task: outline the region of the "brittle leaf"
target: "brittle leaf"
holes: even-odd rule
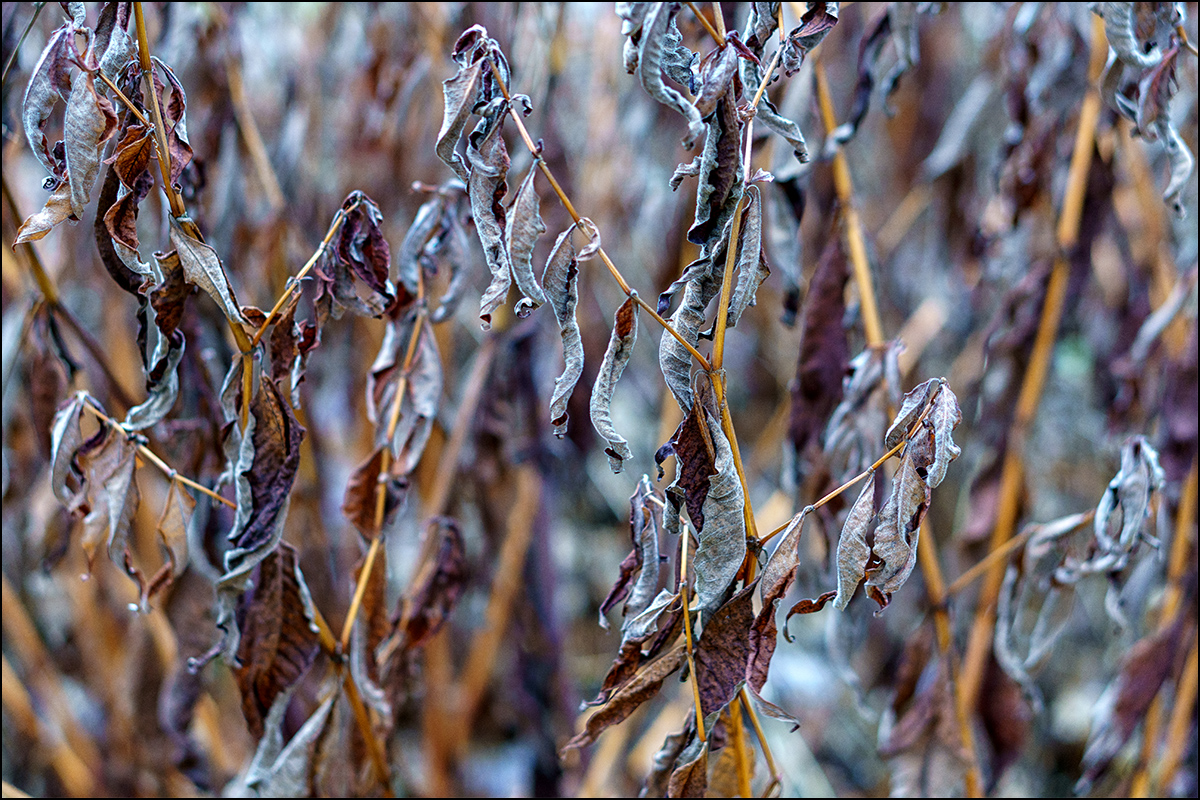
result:
[[[753,593],[757,588],[757,582],[752,582],[714,612],[706,624],[694,651],[695,675],[700,697],[701,712],[706,719],[724,709],[734,698],[747,676],[747,664],[750,653],[750,643],[746,635],[754,620],[753,605]]]
[[[598,434],[609,443],[605,451],[609,458],[610,466],[614,473],[620,473],[623,469],[623,462],[633,457],[627,441],[617,433],[611,420],[611,405],[613,392],[631,356],[637,333],[637,317],[638,307],[633,298],[628,298],[615,313],[614,325],[608,346],[592,390],[590,409],[591,420]]]
[[[884,446],[886,450],[890,450],[906,438],[914,422],[922,415],[929,403],[931,393],[941,385],[940,380],[935,378],[924,382],[905,394],[901,408],[885,435]]]
[[[560,438],[565,437],[568,421],[567,404],[583,370],[584,356],[581,334],[576,317],[576,308],[578,300],[578,257],[570,237],[576,229],[585,230],[591,240],[586,249],[599,249],[599,231],[589,219],[583,218],[558,237],[547,261],[542,279],[547,299],[559,324],[564,353],[564,370],[556,380],[550,404],[550,415],[555,435]]]
[[[169,220],[170,228],[170,239],[178,254],[187,282],[200,288],[210,295],[230,321],[236,323],[244,322],[244,318],[220,260],[213,248],[189,235],[175,218],[171,216]]]
[[[506,239],[513,275],[518,289],[524,296],[516,302],[515,310],[518,317],[523,318],[547,300],[533,273],[532,263],[533,251],[538,239],[547,229],[540,215],[539,200],[535,187],[535,177],[539,161],[535,159],[528,174],[519,188],[507,220]]]
[[[874,501],[875,483],[873,474],[864,479],[863,489],[848,513],[837,546],[837,591],[834,607],[844,611],[865,574],[865,570],[871,554],[871,549],[866,540],[874,514]]]
[[[430,527],[431,535],[436,536],[438,541],[432,557],[423,565],[412,582],[412,587],[402,600],[398,616],[397,629],[405,634],[405,648],[418,648],[428,642],[445,624],[465,589],[468,576],[464,542],[456,523],[448,517],[434,518]]]
[[[952,433],[962,420],[962,414],[956,397],[944,380],[933,401],[933,405],[929,418],[933,432],[934,458],[928,469],[927,480],[930,489],[936,488],[944,478],[950,462],[958,458],[962,449],[953,442]]]
[[[667,41],[668,31],[682,4],[669,2],[656,4],[645,18],[642,28],[636,71],[642,86],[653,98],[677,111],[688,120],[688,133],[683,142],[684,147],[690,149],[704,129],[699,111],[679,92],[665,84],[662,75],[664,57],[667,52]]]
[[[736,469],[730,444],[718,420],[705,415],[714,447],[716,474],[711,478],[708,493],[703,506],[703,528],[698,531],[699,545],[694,558],[695,586],[699,610],[706,616],[717,610],[727,590],[740,569],[746,553],[746,544],[743,491]]]
[[[507,192],[506,174],[511,162],[500,131],[509,105],[500,99],[488,109],[487,113],[469,137],[467,152],[470,170],[467,182],[472,214],[485,257],[485,261],[492,275],[491,281],[481,298],[480,315],[481,325],[484,330],[490,330],[492,312],[505,301],[511,281],[511,263],[503,239],[505,229],[506,211],[501,202]]]

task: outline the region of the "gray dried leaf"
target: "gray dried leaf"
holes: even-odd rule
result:
[[[188,234],[173,216],[169,219],[170,229],[170,238],[177,251],[187,282],[200,288],[210,295],[230,321],[236,323],[246,322],[240,308],[219,258],[213,248]]]
[[[880,511],[872,552],[881,563],[868,569],[866,581],[867,586],[879,587],[886,599],[905,583],[915,565],[920,528],[920,524],[928,508],[931,492],[923,474],[933,462],[933,436],[923,425],[913,436],[906,447],[900,468],[893,480],[891,494]]]
[[[490,330],[492,312],[505,301],[511,282],[511,266],[503,238],[505,227],[506,212],[501,202],[507,191],[506,174],[511,162],[500,132],[508,104],[502,99],[494,103],[469,137],[467,152],[470,170],[467,181],[472,213],[492,280],[481,298],[480,317],[483,330]]]
[[[526,177],[519,188],[515,199],[508,213],[506,240],[514,280],[523,297],[516,302],[515,311],[518,317],[523,318],[547,300],[534,275],[532,265],[533,250],[539,237],[547,230],[540,215],[539,200],[535,187],[535,179],[539,161],[535,159]]]
[[[555,436],[562,439],[566,434],[568,419],[567,407],[569,399],[583,370],[584,356],[581,334],[576,317],[576,307],[578,299],[578,258],[571,240],[572,231],[584,226],[574,224],[558,237],[547,261],[542,280],[548,300],[558,322],[564,350],[564,370],[556,380],[550,404],[550,414]],[[593,237],[588,247],[599,246],[599,232],[591,222],[585,218],[580,222],[586,222]]]
[[[22,120],[26,138],[35,156],[52,177],[61,178],[63,174],[63,166],[57,161],[44,133],[44,127],[59,100],[68,101],[72,90],[69,69],[71,57],[76,54],[74,42],[75,26],[69,23],[56,29],[51,35],[40,57],[31,74],[22,105]]]
[[[764,92],[755,110],[756,118],[777,134],[783,137],[793,149],[793,154],[800,163],[807,163],[810,158],[805,138],[797,123],[781,115]],[[743,98],[748,102],[752,100],[763,78],[761,67],[748,59],[741,59]]]
[[[627,616],[622,626],[622,643],[645,639],[655,628],[664,612],[668,611],[679,599],[678,593],[663,588],[642,611],[632,616]]]
[[[1128,552],[1133,548],[1146,520],[1149,516],[1152,493],[1163,488],[1164,477],[1157,452],[1143,436],[1132,436],[1124,443],[1121,453],[1121,468],[1110,482],[1097,507],[1094,519],[1094,530],[1097,543],[1103,553]]]
[[[51,487],[61,503],[68,504],[74,493],[67,485],[68,477],[75,472],[72,462],[83,441],[80,425],[80,417],[87,400],[87,392],[77,392],[70,401],[62,406],[55,416],[51,432]]]
[[[102,542],[106,542],[110,561],[124,569],[138,585],[140,594],[145,595],[145,582],[140,572],[133,566],[128,548],[130,527],[140,502],[140,496],[135,479],[137,445],[109,425],[101,438],[86,442],[76,454],[76,460],[83,477],[83,487],[71,503],[75,508],[86,511],[83,521],[84,530],[80,541],[91,567],[96,550]]]
[[[835,608],[842,610],[846,608],[863,577],[871,554],[871,548],[865,540],[874,516],[874,499],[875,483],[873,474],[864,478],[864,486],[847,516],[838,542],[836,555],[837,569],[837,593],[834,603]]]
[[[1160,121],[1158,124],[1160,137],[1163,141],[1167,153],[1170,169],[1170,178],[1163,194],[1164,201],[1171,203],[1176,216],[1181,219],[1187,215],[1182,200],[1182,194],[1192,174],[1195,162],[1191,152],[1177,130],[1168,122]]]
[[[1110,47],[1122,62],[1137,67],[1146,68],[1155,66],[1162,58],[1161,50],[1156,46],[1148,51],[1144,50],[1134,31],[1134,2],[1104,2],[1090,4],[1093,11],[1104,19],[1106,37]]]
[[[735,327],[745,309],[755,304],[757,289],[771,272],[762,247],[762,202],[759,187],[752,185],[746,189],[747,199],[740,236],[737,264],[737,281],[731,296],[727,317],[727,327]]]
[[[909,431],[914,423],[924,412],[928,404],[932,392],[941,385],[941,380],[936,379],[930,379],[919,385],[905,395],[900,410],[885,435],[884,446],[886,450],[890,450],[907,437]]]
[[[664,331],[660,344],[659,363],[665,381],[680,407],[686,412],[692,408],[692,396],[691,379],[692,355],[671,333]],[[699,341],[700,327],[705,321],[705,309],[713,295],[700,281],[690,281],[685,285],[679,306],[670,318],[671,324],[684,339],[694,346]]]
[[[717,101],[725,97],[731,88],[733,79],[738,75],[738,67],[739,53],[735,47],[727,43],[710,52],[701,60],[699,75],[699,90],[694,101],[695,107],[702,118],[706,118],[715,110]]]
[[[636,65],[636,73],[643,87],[655,100],[676,110],[686,118],[688,123],[688,134],[683,140],[684,147],[690,149],[704,130],[700,113],[682,94],[665,84],[662,74],[666,57],[676,51],[667,40],[668,30],[681,7],[681,3],[657,3],[646,16],[643,23]]]
[[[461,66],[456,75],[443,82],[444,102],[444,111],[443,122],[436,141],[436,152],[440,159],[454,170],[455,174],[465,183],[470,178],[467,165],[457,151],[457,146],[475,103],[480,75],[485,62],[478,61],[467,66]]]
[[[629,593],[624,610],[626,618],[635,617],[651,607],[664,581],[665,560],[661,558],[659,549],[660,531],[659,517],[662,501],[655,492],[648,475],[643,475],[631,500],[631,533],[640,555],[641,569]],[[631,637],[623,627],[623,641]]]
[[[594,427],[601,437],[609,442],[605,451],[614,474],[623,471],[623,462],[633,457],[626,440],[618,434],[613,426],[611,418],[611,405],[613,391],[631,356],[637,332],[637,304],[631,296],[615,313],[614,326],[606,352],[592,391],[590,406],[590,415]]]
[[[953,442],[952,433],[962,420],[962,414],[956,397],[943,378],[940,389],[934,397],[932,409],[928,420],[933,432],[934,459],[928,470],[926,479],[930,489],[936,488],[944,478],[950,462],[958,458],[962,449]]]
[[[226,787],[226,791],[236,795],[263,797],[295,797],[309,794],[310,776],[315,768],[313,762],[339,693],[328,682],[320,694],[326,698],[284,745],[284,718],[295,687],[290,687],[281,693],[272,704],[264,724],[264,734],[239,787],[237,780]]]
[[[718,420],[705,412],[705,417],[714,448],[714,466],[717,471],[710,479],[708,493],[703,504],[703,526],[698,532],[699,543],[694,559],[695,587],[699,609],[705,619],[720,607],[726,591],[739,571],[746,554],[746,539],[743,491],[734,462],[731,446]]]
[[[153,359],[154,365],[147,374],[147,400],[129,410],[121,424],[127,430],[133,431],[142,430],[152,426],[164,418],[174,405],[179,391],[178,367],[185,350],[186,340],[181,332],[173,331],[171,335],[159,335]]]

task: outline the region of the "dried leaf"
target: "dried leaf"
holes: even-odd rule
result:
[[[507,192],[506,174],[511,162],[500,131],[508,108],[508,103],[500,99],[492,106],[468,138],[467,158],[470,164],[470,172],[467,181],[472,213],[487,265],[492,275],[491,281],[481,299],[480,316],[482,329],[490,330],[492,312],[504,302],[511,284],[511,264],[503,236],[506,226],[506,211],[501,202]]]
[[[716,611],[706,623],[694,650],[695,678],[699,690],[701,711],[706,720],[706,727],[716,720],[711,717],[723,710],[734,698],[747,676],[747,663],[750,652],[750,644],[745,634],[754,621],[753,594],[758,582],[754,582],[742,589]]]
[[[82,445],[75,456],[83,479],[81,489],[71,503],[73,510],[84,513],[81,543],[91,569],[96,549],[105,542],[110,560],[122,568],[138,584],[139,594],[144,598],[146,583],[142,574],[133,564],[128,547],[130,528],[141,498],[135,480],[137,447],[130,439],[111,426],[105,426],[102,432]]]
[[[242,695],[242,709],[252,736],[260,740],[264,733],[264,722],[277,697],[295,684],[316,658],[319,647],[318,636],[313,625],[312,600],[299,568],[297,553],[288,543],[281,543],[279,547],[263,559],[258,566],[253,588],[245,594],[239,606],[238,621],[241,637],[233,672]]]
[[[733,81],[738,78],[738,69],[739,51],[727,40],[726,44],[713,49],[701,59],[699,69],[699,89],[693,102],[701,118],[707,118],[716,108],[717,102],[734,88]]]
[[[789,33],[785,43],[781,61],[784,73],[788,78],[798,72],[807,53],[818,45],[838,22],[838,2],[810,2],[806,11],[800,19],[800,24]]]
[[[516,302],[515,310],[518,317],[523,318],[539,306],[546,302],[546,298],[533,273],[532,263],[533,251],[538,238],[547,230],[540,216],[539,201],[534,184],[539,160],[535,159],[519,189],[508,215],[506,233],[506,243],[515,282],[523,297]]]
[[[653,757],[651,771],[640,794],[641,797],[665,797],[669,779],[680,756],[690,741],[695,738],[695,729],[694,722],[690,717],[682,730],[668,735],[663,744]],[[627,3],[622,5],[648,5],[645,3]]]
[[[611,419],[611,405],[613,392],[631,356],[637,333],[637,316],[638,306],[632,297],[625,301],[615,314],[613,331],[592,391],[590,406],[590,416],[597,433],[609,443],[605,451],[609,458],[610,466],[614,473],[620,473],[623,469],[623,462],[633,457],[627,441],[616,432]]]
[[[236,783],[226,788],[230,793],[263,797],[296,797],[309,795],[309,778],[313,771],[316,752],[330,722],[332,710],[339,694],[326,680],[321,702],[285,745],[283,733],[284,717],[292,694],[290,690],[278,696],[272,705],[264,723],[264,733],[240,786]]]
[[[930,379],[919,385],[905,395],[900,409],[885,436],[884,443],[885,450],[890,450],[906,438],[911,428],[918,418],[922,416],[928,406],[932,392],[941,387],[941,380],[936,379]]]
[[[689,150],[704,129],[699,111],[679,92],[665,84],[662,77],[663,63],[667,55],[677,49],[668,45],[668,33],[675,16],[681,8],[681,3],[661,3],[654,6],[646,16],[642,27],[636,67],[636,74],[644,89],[655,99],[682,114],[688,122],[688,133],[682,144]]]
[[[656,494],[647,475],[643,475],[630,501],[630,533],[634,549],[621,565],[621,576],[600,607],[600,626],[607,629],[608,625],[605,613],[623,599],[628,597],[622,615],[628,620],[646,611],[658,593],[663,580],[663,566],[659,554],[660,523],[656,511],[661,501]]]
[[[707,422],[714,447],[714,466],[717,473],[710,479],[709,490],[703,506],[704,526],[698,532],[699,544],[694,558],[695,584],[698,606],[703,618],[716,611],[723,599],[726,591],[739,571],[746,554],[746,539],[743,490],[735,466],[730,444],[718,420],[707,416]]]
[[[867,543],[867,538],[874,515],[875,480],[873,475],[868,475],[858,497],[847,515],[837,546],[837,592],[834,605],[839,611],[846,608],[859,584],[864,578],[867,565],[871,555],[871,548]]]
[[[180,83],[170,68],[156,57],[152,57],[152,63],[166,75],[172,91],[170,99],[162,108],[164,120],[171,124],[167,126],[167,146],[170,162],[170,181],[173,186],[177,184],[181,175],[193,158],[193,152],[187,138],[186,119],[186,96]],[[155,72],[156,89],[161,99],[162,89]]]
[[[706,411],[694,396],[693,403],[669,441],[655,455],[656,462],[660,464],[670,455],[674,455],[677,461],[676,476],[672,486],[682,489],[689,516],[697,529],[702,529],[705,525],[703,506],[708,494],[712,476],[718,473],[715,463],[716,452],[706,419]]]
[[[179,257],[187,282],[200,288],[210,295],[231,322],[240,323],[244,321],[240,308],[219,258],[213,248],[195,238],[185,231],[178,220],[171,216],[170,221],[170,238]]]
[[[1110,482],[1096,509],[1094,528],[1097,543],[1103,553],[1127,553],[1131,551],[1150,513],[1151,494],[1163,487],[1164,479],[1157,452],[1142,436],[1132,436],[1124,443],[1121,453],[1121,468]]]
[[[157,531],[162,549],[166,557],[166,562],[150,580],[143,601],[143,605],[157,593],[168,586],[181,575],[188,565],[188,550],[187,531],[196,503],[190,492],[182,487],[178,480],[171,480],[166,501],[157,525]]]
[[[673,798],[702,798],[706,795],[708,775],[708,756],[709,746],[708,742],[701,742],[697,739],[693,745],[699,749],[694,755],[689,749],[679,756],[680,763],[671,775],[667,786],[667,796]]]
[[[606,705],[588,718],[584,731],[576,735],[564,745],[560,754],[592,744],[605,729],[626,719],[638,706],[657,695],[665,679],[681,667],[687,658],[683,645],[679,644],[670,651],[644,667],[633,679],[625,683],[609,700]]]
[[[791,406],[788,431],[799,464],[807,463],[802,454],[810,442],[817,442],[819,436],[842,397],[842,381],[850,358],[845,328],[842,321],[845,315],[844,288],[849,276],[848,267],[840,236],[831,235],[809,284],[804,304],[796,377],[791,385]]]
[[[727,317],[727,327],[735,327],[745,309],[755,304],[757,289],[770,273],[762,247],[762,201],[758,186],[751,185],[746,190],[746,203],[738,246],[736,285],[730,299]]]
[[[962,415],[957,399],[943,378],[940,390],[934,397],[932,410],[929,419],[932,429],[934,452],[934,459],[928,470],[926,479],[930,489],[936,488],[943,480],[950,462],[958,458],[962,449],[954,443],[952,437],[953,430],[961,423]]]
[[[406,498],[407,490],[407,481],[401,477],[388,474],[381,476],[385,448],[379,447],[373,452],[372,456],[355,469],[347,484],[342,507],[342,511],[368,541],[390,527]],[[377,528],[375,521],[378,492],[382,486],[385,493],[382,525]]]
[[[86,392],[77,392],[70,401],[61,407],[55,417],[51,433],[51,449],[50,454],[51,486],[54,493],[63,504],[69,504],[75,491],[67,485],[68,478],[79,474],[73,463],[76,453],[83,443],[80,419],[87,397]]]
[[[74,46],[75,26],[68,22],[52,32],[31,74],[22,105],[22,118],[25,134],[31,149],[38,160],[56,180],[65,177],[65,166],[57,159],[44,134],[44,127],[59,100],[67,102],[72,93],[72,85],[69,69],[71,61],[79,56]]]
[[[761,691],[767,679],[770,663],[777,645],[776,611],[780,602],[794,582],[799,563],[799,542],[803,529],[803,524],[811,508],[807,507],[789,521],[775,550],[764,568],[759,582],[763,605],[750,630],[746,674],[748,685],[756,694]]]
[[[550,414],[555,436],[559,438],[565,437],[568,423],[567,404],[583,370],[584,355],[581,334],[576,317],[576,307],[578,300],[578,256],[570,238],[575,229],[584,230],[589,236],[589,243],[584,253],[596,252],[600,245],[599,231],[589,219],[583,217],[579,223],[574,224],[559,236],[549,256],[542,279],[546,295],[558,322],[564,350],[564,370],[556,380],[550,404]]]
[[[64,130],[66,172],[71,191],[72,217],[82,219],[99,170],[101,145],[117,131],[117,118],[112,103],[96,91],[94,75],[82,71],[73,81],[71,94],[67,102]]]
[[[1156,47],[1146,50],[1138,40],[1134,30],[1134,2],[1104,2],[1091,5],[1092,11],[1102,17],[1105,24],[1105,34],[1110,47],[1121,61],[1136,67],[1147,68],[1156,66],[1162,58],[1162,52]]]
[[[933,448],[933,435],[922,426],[914,435],[906,447],[899,470],[893,480],[891,494],[879,512],[872,554],[880,563],[868,566],[866,581],[867,587],[878,587],[885,597],[897,591],[907,579],[915,565],[920,526],[928,507],[931,495],[930,488],[924,477],[934,459]]]
[[[924,688],[916,694],[908,708],[900,713],[900,696],[895,697],[880,725],[880,755],[887,759],[891,768],[891,793],[896,796],[951,796],[961,786],[966,772],[967,758],[963,752],[953,694],[950,690],[949,668],[943,660],[927,666],[927,670],[937,672],[930,680],[923,680]]]
[[[706,137],[695,173],[698,177],[695,220],[688,232],[688,241],[715,249],[717,244],[712,241],[714,235],[723,230],[741,197],[742,181],[741,123],[738,116],[734,96],[730,92],[718,100],[715,111],[705,123]],[[678,187],[682,174],[677,170],[671,182],[673,188]]]

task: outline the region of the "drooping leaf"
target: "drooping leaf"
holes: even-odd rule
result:
[[[564,371],[556,380],[550,404],[551,423],[558,438],[565,436],[568,421],[567,404],[583,369],[584,356],[581,333],[576,318],[576,307],[578,299],[578,262],[592,256],[600,247],[600,233],[590,219],[582,218],[580,223],[574,224],[559,236],[549,256],[542,280],[547,298],[559,324],[564,353]],[[577,229],[583,230],[589,237],[589,243],[581,253],[576,252],[570,236]]]
[[[292,694],[290,690],[280,694],[275,700],[263,724],[264,732],[240,786],[235,782],[227,790],[246,796],[253,794],[260,797],[295,797],[307,795],[318,749],[331,722],[331,713],[339,695],[327,679],[321,695],[324,699],[284,745],[284,719]]]
[[[152,57],[153,64],[164,73],[171,88],[170,100],[164,104],[162,110],[164,121],[170,123],[167,127],[167,145],[170,161],[170,183],[176,185],[181,175],[193,158],[193,152],[187,137],[186,118],[186,96],[180,83],[170,68],[156,57]],[[161,99],[162,90],[155,72],[156,89]]]
[[[629,556],[621,564],[620,577],[600,607],[600,625],[607,630],[608,624],[605,613],[623,599],[627,599],[622,614],[627,620],[640,614],[648,608],[658,593],[663,577],[659,554],[659,540],[660,528],[659,517],[656,513],[657,503],[661,502],[656,495],[647,475],[643,475],[630,501],[630,532],[633,548]]]
[[[540,216],[539,202],[534,183],[539,161],[535,159],[527,176],[522,182],[508,215],[506,230],[506,243],[515,282],[523,296],[517,303],[515,308],[517,316],[523,318],[546,301],[546,296],[534,277],[532,265],[533,250],[539,237],[547,230]]]
[[[627,620],[622,630],[623,638],[617,654],[603,680],[597,696],[593,700],[582,703],[581,708],[605,704],[614,693],[631,679],[643,665],[647,664],[659,654],[664,646],[674,642],[682,629],[682,606],[677,593],[671,593],[664,589],[641,615]]]
[[[698,176],[695,220],[688,232],[688,241],[714,249],[713,235],[723,230],[741,196],[742,159],[741,138],[741,125],[732,91],[717,100],[715,111],[705,122],[706,138],[695,172]],[[682,175],[678,170],[672,180],[672,187],[676,188]]]
[[[809,284],[804,303],[796,376],[791,386],[791,405],[788,434],[795,450],[797,464],[808,463],[803,454],[810,442],[817,442],[819,436],[842,397],[842,382],[850,356],[843,320],[845,313],[844,288],[849,275],[846,257],[841,245],[842,237],[835,235],[830,237]]]
[[[599,435],[609,443],[605,451],[609,458],[610,466],[615,474],[623,470],[624,461],[633,458],[628,443],[614,428],[611,417],[611,405],[613,392],[631,356],[637,333],[637,305],[633,298],[628,298],[615,313],[614,325],[607,349],[593,388],[590,405],[590,414],[593,425]]]
[[[178,254],[187,282],[200,288],[210,295],[230,321],[237,323],[244,321],[240,308],[219,258],[213,248],[190,235],[172,216],[169,220],[170,226],[170,239]]]
[[[733,88],[732,83],[738,76],[738,67],[739,51],[729,41],[724,45],[713,49],[701,59],[699,70],[699,87],[694,104],[701,117],[706,119],[716,108],[716,104]],[[734,94],[735,98],[739,92],[735,90]]]
[[[75,27],[71,22],[54,29],[31,74],[22,105],[22,120],[27,140],[35,156],[53,178],[62,179],[65,175],[65,166],[59,161],[44,134],[45,125],[59,100],[67,102],[71,94],[70,62],[77,54],[74,43]]]
[[[968,761],[963,749],[953,693],[950,689],[949,669],[943,658],[927,665],[924,671],[932,673],[917,684],[920,688],[907,703],[901,693],[895,693],[880,727],[880,755],[887,759],[891,768],[891,792],[898,796],[950,796],[962,785]]]
[[[61,407],[55,417],[51,433],[51,486],[54,493],[64,505],[70,502],[75,491],[68,485],[68,477],[79,475],[73,463],[76,454],[83,442],[80,420],[87,396],[86,392],[77,392],[70,400]]]
[[[667,735],[662,746],[653,756],[651,770],[640,796],[645,797],[665,797],[669,779],[680,756],[690,741],[696,737],[694,718],[689,717],[682,730]],[[647,5],[644,3],[630,3],[624,5]]]
[[[1095,706],[1092,726],[1082,760],[1083,773],[1075,787],[1076,795],[1086,795],[1093,785],[1108,769],[1113,760],[1145,717],[1150,705],[1174,667],[1179,646],[1184,639],[1182,614],[1175,623],[1139,640],[1122,659],[1119,672]]]
[[[885,449],[890,450],[906,438],[912,426],[927,408],[932,392],[941,386],[939,379],[930,379],[916,387],[905,395],[900,409],[885,435],[884,444]]]
[[[693,753],[691,748],[684,751],[679,757],[680,762],[672,773],[668,782],[667,796],[673,798],[705,798],[708,781],[708,760],[709,744],[695,739],[693,745],[697,750]]]
[[[807,53],[818,45],[838,22],[838,2],[810,2],[797,27],[790,32],[785,42],[781,62],[784,74],[789,77],[798,72]]]
[[[952,437],[953,431],[962,420],[962,414],[956,397],[943,379],[940,389],[934,397],[930,418],[932,429],[934,452],[933,463],[929,466],[926,479],[931,489],[936,488],[943,480],[950,462],[958,458],[962,449],[954,443]]]
[[[934,460],[932,433],[922,426],[908,442],[898,471],[892,482],[891,494],[879,512],[879,520],[875,533],[872,555],[882,563],[868,567],[866,581],[867,587],[876,587],[887,596],[898,590],[907,579],[915,565],[920,525],[928,508],[931,492],[924,476]]]
[[[561,754],[592,744],[605,729],[621,722],[643,703],[657,695],[665,679],[681,667],[686,659],[685,647],[680,644],[644,667],[629,681],[613,694],[606,705],[588,718],[584,731],[574,736],[562,749]]]
[[[84,443],[74,455],[83,478],[81,490],[72,501],[73,510],[84,515],[81,543],[91,568],[98,547],[104,542],[111,561],[124,569],[137,584],[140,596],[145,596],[145,581],[141,572],[134,566],[128,547],[130,528],[140,502],[140,495],[135,478],[137,447],[131,440],[107,424],[101,432]]]
[[[755,304],[757,289],[771,272],[770,268],[766,261],[762,246],[762,201],[758,186],[751,185],[746,190],[746,202],[738,247],[737,274],[736,283],[730,299],[727,320],[727,327],[735,327],[745,309]]]
[[[1164,479],[1157,452],[1142,436],[1133,436],[1124,443],[1121,453],[1121,468],[1110,482],[1097,507],[1094,522],[1095,539],[1103,553],[1121,552],[1128,553],[1133,547],[1150,512],[1150,501],[1152,493],[1162,488]]]
[[[716,452],[705,418],[706,411],[698,401],[693,400],[693,404],[668,442],[654,457],[660,465],[666,457],[673,454],[677,460],[676,477],[672,486],[682,489],[689,516],[697,529],[702,529],[705,523],[703,507],[708,494],[711,479],[717,472],[715,464]]]
[[[699,112],[684,96],[663,81],[663,63],[668,54],[675,52],[675,47],[670,47],[667,36],[675,16],[681,8],[681,3],[658,3],[647,13],[642,28],[636,68],[636,74],[644,89],[655,99],[682,114],[688,122],[688,132],[683,141],[684,147],[690,149],[704,129]]]
[[[874,502],[875,483],[873,475],[868,475],[858,497],[847,516],[837,546],[837,593],[834,605],[839,610],[844,610],[864,576],[871,553],[871,548],[867,543],[866,538],[875,515]]]
[[[385,448],[380,447],[352,473],[347,485],[341,510],[367,540],[373,539],[380,531],[376,530],[375,519],[378,493],[381,487],[385,493],[383,518],[380,530],[388,529],[404,502],[407,492],[407,481],[397,476],[386,475],[381,483],[380,476]]]
[[[776,613],[779,603],[786,594],[794,581],[799,562],[798,544],[803,531],[803,523],[810,509],[807,507],[790,520],[781,537],[779,543],[764,568],[759,581],[762,603],[762,609],[755,618],[749,632],[746,677],[750,689],[757,693],[761,691],[767,679],[770,665],[777,643]]]
[[[480,317],[483,330],[491,329],[491,314],[504,302],[511,284],[511,263],[503,238],[506,225],[506,210],[501,202],[507,192],[506,174],[511,162],[500,131],[508,108],[507,101],[498,100],[487,112],[468,139],[467,157],[470,164],[470,171],[467,181],[472,213],[487,265],[492,275],[491,281],[481,298]]]
[[[164,507],[157,524],[157,530],[161,547],[166,557],[166,562],[150,580],[147,587],[143,604],[178,578],[188,566],[188,552],[187,531],[196,503],[190,492],[182,487],[178,480],[171,480]]]
[[[96,90],[94,74],[82,72],[73,79],[71,94],[67,102],[64,124],[64,138],[67,179],[71,186],[72,217],[82,219],[99,170],[101,145],[117,131],[116,113],[110,101]]]
[[[244,595],[238,611],[241,637],[233,672],[242,694],[242,709],[252,736],[260,740],[264,733],[264,722],[277,697],[295,684],[314,661],[319,648],[318,635],[312,627],[312,599],[299,568],[297,552],[290,544],[283,543],[258,564],[253,588]]]

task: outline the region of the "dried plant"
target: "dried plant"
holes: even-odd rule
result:
[[[777,794],[1194,794],[1195,790],[1196,281],[1195,180],[1196,53],[1185,4],[1018,4],[1006,9],[893,2],[878,10],[827,3],[508,5],[161,6],[117,3],[6,4],[4,353],[4,794],[475,795],[773,796]]]

